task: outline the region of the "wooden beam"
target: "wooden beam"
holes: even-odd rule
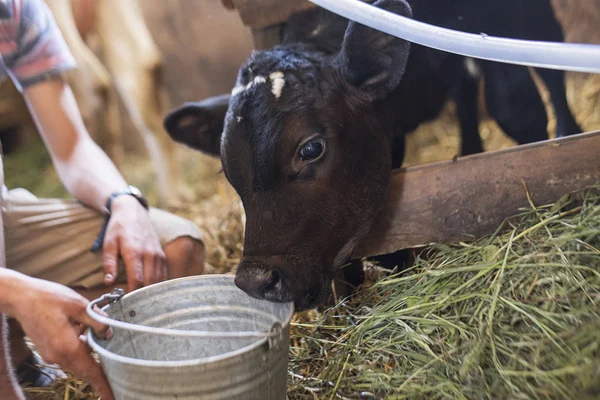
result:
[[[284,22],[294,13],[316,7],[314,4],[306,0],[231,0],[223,3],[226,8],[230,8],[231,2],[237,10],[243,23],[250,28],[256,29],[279,24]]]
[[[523,181],[537,206],[553,203],[566,194],[600,182],[600,131],[588,133],[459,158],[455,161],[442,162],[393,171],[388,199],[370,234],[357,248],[354,256],[361,257],[391,253],[401,249],[418,247],[432,243],[455,243],[481,237],[492,233],[508,217],[518,212],[519,208],[529,206]]]
[[[268,27],[252,29],[253,43],[255,50],[265,50],[270,49],[279,44],[280,44],[280,40],[281,28],[282,24],[276,24]]]

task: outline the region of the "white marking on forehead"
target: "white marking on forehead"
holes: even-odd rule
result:
[[[285,84],[285,81],[283,72],[274,72],[269,75],[269,77],[272,83],[272,92],[274,96],[278,99],[281,95],[282,94],[282,90]]]
[[[256,76],[252,82],[247,85],[247,89],[248,89],[254,84],[266,83],[266,79],[265,77],[258,75],[260,76]]]
[[[232,96],[235,96],[242,92],[243,92],[249,89],[255,85],[266,83],[266,78],[263,76],[258,75],[260,76],[257,76],[251,81],[246,85],[238,85],[234,87],[231,93]]]
[[[285,84],[284,73],[278,71],[270,74],[269,77],[272,86],[271,90],[273,94],[277,99],[281,96],[283,88]],[[232,96],[235,96],[251,88],[256,85],[266,83],[266,78],[262,75],[257,76],[246,85],[238,85],[234,87],[231,93]]]

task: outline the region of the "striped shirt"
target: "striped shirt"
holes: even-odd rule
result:
[[[76,62],[69,49],[49,9],[43,0],[0,0],[0,82],[8,74],[20,91],[33,84],[50,78],[76,66]]]

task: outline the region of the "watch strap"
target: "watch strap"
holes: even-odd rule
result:
[[[103,244],[107,227],[110,220],[110,214],[106,214],[104,218],[104,221],[99,233],[90,250],[94,253],[97,253],[103,246]]]
[[[147,210],[149,209],[149,205],[147,201],[141,193],[136,187],[130,185],[124,190],[112,193],[108,198],[105,205],[105,210],[104,210],[106,214],[111,214],[111,209],[112,203],[115,198],[122,195],[129,195],[133,197]]]

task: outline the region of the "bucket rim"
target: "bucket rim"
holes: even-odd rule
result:
[[[185,367],[206,364],[226,360],[250,351],[267,343],[271,336],[268,332],[263,336],[257,336],[247,335],[244,337],[255,337],[257,340],[248,345],[236,350],[210,357],[187,360],[169,361],[146,360],[128,357],[110,352],[99,344],[91,328],[88,328],[86,332],[87,341],[92,349],[97,352],[100,356],[108,359],[126,364],[147,367]],[[157,286],[165,285],[188,280],[211,279],[225,278],[233,280],[235,276],[228,274],[207,274],[173,279],[147,286],[126,294],[123,298]],[[290,325],[293,317],[295,308],[293,303],[281,303],[284,304],[290,304],[290,309],[287,316],[280,326],[283,333]],[[203,337],[209,339],[217,337],[215,336]],[[227,334],[220,337],[226,338]],[[97,314],[90,309],[90,312]]]
[[[137,295],[147,290],[151,290],[159,286],[172,285],[181,281],[205,279],[224,278],[230,281],[234,279],[234,275],[218,274],[212,274],[210,275],[203,275],[174,279],[147,286],[124,295],[120,294],[105,294],[89,303],[86,308],[87,314],[96,321],[105,325],[126,330],[149,334],[166,336],[207,338],[220,339],[225,337],[236,338],[245,338],[249,337],[262,338],[264,337],[269,338],[277,334],[275,332],[244,331],[236,332],[196,331],[190,331],[167,328],[160,328],[135,324],[106,317],[93,311],[93,307],[105,300],[119,301],[130,296]],[[291,302],[277,303],[290,306],[290,313],[284,324],[279,323],[283,328],[286,322],[291,321],[294,311],[294,304]],[[229,289],[241,291],[232,285]]]

